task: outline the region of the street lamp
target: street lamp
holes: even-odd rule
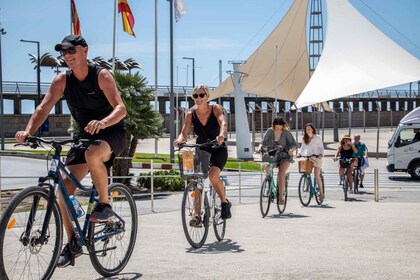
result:
[[[194,89],[195,85],[195,59],[193,58],[186,57],[182,57],[182,59],[185,59],[192,60],[192,86]]]
[[[40,75],[40,42],[38,41],[26,40],[22,39],[20,40],[21,42],[32,43],[37,44],[37,103],[35,107],[39,106],[41,102],[41,94]],[[41,132],[39,127],[38,132],[38,134],[41,135]]]
[[[5,149],[4,140],[4,113],[3,94],[3,89],[2,84],[3,86],[2,73],[2,66],[1,47],[1,37],[6,34],[6,32],[3,27],[0,30],[0,104],[1,124],[1,150],[3,150]]]

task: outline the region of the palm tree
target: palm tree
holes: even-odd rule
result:
[[[162,124],[163,120],[160,114],[154,110],[150,103],[154,98],[155,90],[147,86],[147,79],[138,73],[133,74],[116,71],[115,74],[115,78],[117,86],[127,110],[127,115],[125,118],[126,132],[127,140],[126,145],[119,157],[132,158],[136,150],[138,140],[157,137],[162,135],[163,129]],[[118,160],[114,163],[113,171],[116,176],[127,176],[131,165],[131,159],[124,159]],[[123,180],[127,183],[130,180]]]

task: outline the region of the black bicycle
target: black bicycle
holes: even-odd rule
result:
[[[221,219],[221,199],[211,184],[204,184],[204,180],[208,177],[210,158],[210,154],[200,148],[205,147],[211,147],[216,145],[214,140],[203,144],[180,144],[178,157],[181,175],[182,179],[192,179],[185,189],[183,195],[181,212],[183,229],[188,243],[194,248],[199,248],[203,246],[206,240],[208,233],[210,224],[213,224],[214,233],[218,241],[223,240],[226,230],[226,220]],[[225,186],[227,182],[226,177],[220,176]]]
[[[63,197],[66,209],[72,221],[77,245],[86,247],[92,263],[96,271],[103,276],[108,277],[115,275],[122,271],[128,262],[133,251],[136,239],[138,222],[136,205],[130,190],[125,185],[118,183],[111,184],[108,188],[109,199],[114,215],[113,219],[105,223],[93,223],[89,221],[93,208],[99,201],[95,187],[85,188],[65,167],[60,158],[63,145],[70,144],[77,148],[86,149],[91,145],[98,145],[100,140],[72,139],[61,141],[53,140],[49,141],[38,137],[29,137],[23,145],[27,145],[34,149],[46,144],[52,148],[53,153],[47,177],[39,177],[37,186],[28,187],[19,192],[9,203],[0,220],[0,279],[50,279],[56,267],[62,247],[63,237],[62,217],[56,197],[56,191],[60,191]],[[86,210],[85,221],[82,227],[68,194],[62,178],[63,172],[80,189],[90,194],[88,204],[83,206]]]

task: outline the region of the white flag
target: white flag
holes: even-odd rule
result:
[[[176,22],[178,22],[181,18],[187,11],[187,8],[183,1],[184,0],[174,0],[175,16]]]

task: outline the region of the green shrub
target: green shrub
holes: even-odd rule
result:
[[[160,191],[180,191],[184,189],[185,185],[184,180],[180,176],[179,171],[175,170],[158,170],[154,172],[154,176],[166,176],[170,175],[172,177],[154,177],[154,189]],[[151,187],[151,178],[148,176],[151,176],[151,172],[146,173],[141,173],[136,180],[138,187],[150,189]]]

